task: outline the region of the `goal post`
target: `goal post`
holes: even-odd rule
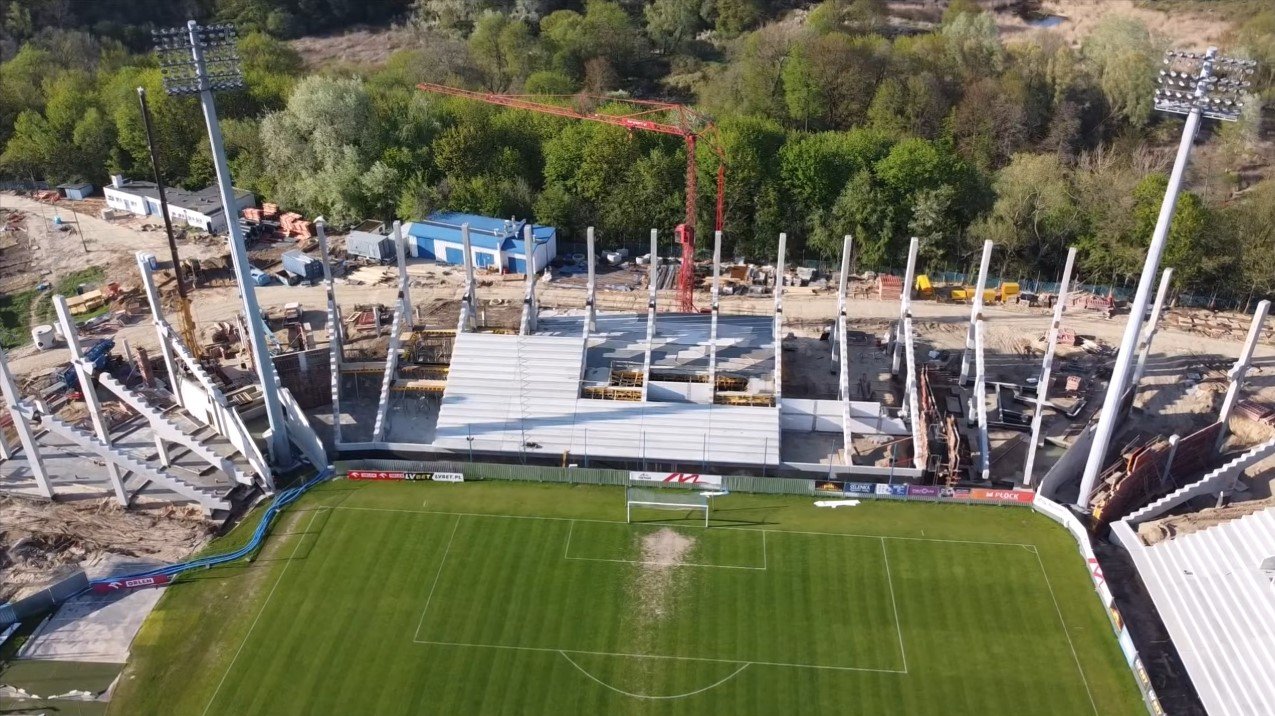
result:
[[[632,523],[632,512],[634,507],[677,511],[692,510],[702,510],[704,514],[704,526],[709,527],[710,511],[710,498],[699,493],[678,490],[658,489],[635,487],[626,487],[626,522]]]

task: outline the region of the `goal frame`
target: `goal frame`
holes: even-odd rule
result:
[[[708,529],[711,512],[711,501],[708,497],[694,493],[667,491],[656,488],[649,488],[626,486],[625,490],[626,510],[626,523],[632,524],[632,510],[634,506],[648,507],[656,509],[679,510],[685,509],[700,510],[704,511],[704,527]],[[667,495],[667,499],[652,499],[657,495]]]

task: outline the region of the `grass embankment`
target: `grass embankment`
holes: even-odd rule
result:
[[[134,643],[134,655],[112,705],[111,714],[209,713],[548,714],[1019,714],[1138,714],[1141,702],[1070,536],[1048,520],[1025,509],[881,502],[836,511],[813,508],[808,498],[738,494],[714,501],[714,530],[684,520],[662,538],[678,547],[678,566],[651,563],[648,547],[659,525],[624,525],[623,491],[613,487],[507,483],[341,483],[322,485],[288,512],[256,562],[207,570],[171,586]],[[215,550],[245,538],[249,525],[214,546]]]

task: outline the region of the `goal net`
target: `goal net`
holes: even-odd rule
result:
[[[626,487],[626,522],[632,522],[634,508],[679,511],[703,510],[705,527],[709,525],[710,500],[707,496],[693,492],[677,490]]]

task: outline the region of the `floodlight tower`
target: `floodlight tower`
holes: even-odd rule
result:
[[[172,28],[152,31],[167,93],[173,96],[199,95],[206,123],[223,211],[226,218],[233,264],[243,303],[252,355],[260,380],[271,434],[269,448],[272,464],[285,465],[291,463],[291,451],[279,396],[277,378],[267,345],[242,231],[237,220],[238,211],[213,96],[213,91],[242,89],[244,84],[235,45],[236,32],[232,25],[201,26],[191,19],[184,28]]]
[[[1204,53],[1170,51],[1165,54],[1154,99],[1157,110],[1186,116],[1186,122],[1159,215],[1134,298],[1082,478],[1077,504],[1082,509],[1088,509],[1091,494],[1098,477],[1105,465],[1109,445],[1114,433],[1133,365],[1144,316],[1156,278],[1192,146],[1202,119],[1209,118],[1225,121],[1237,121],[1242,105],[1241,96],[1251,83],[1241,79],[1255,72],[1255,61],[1218,56],[1217,48],[1211,47]]]

